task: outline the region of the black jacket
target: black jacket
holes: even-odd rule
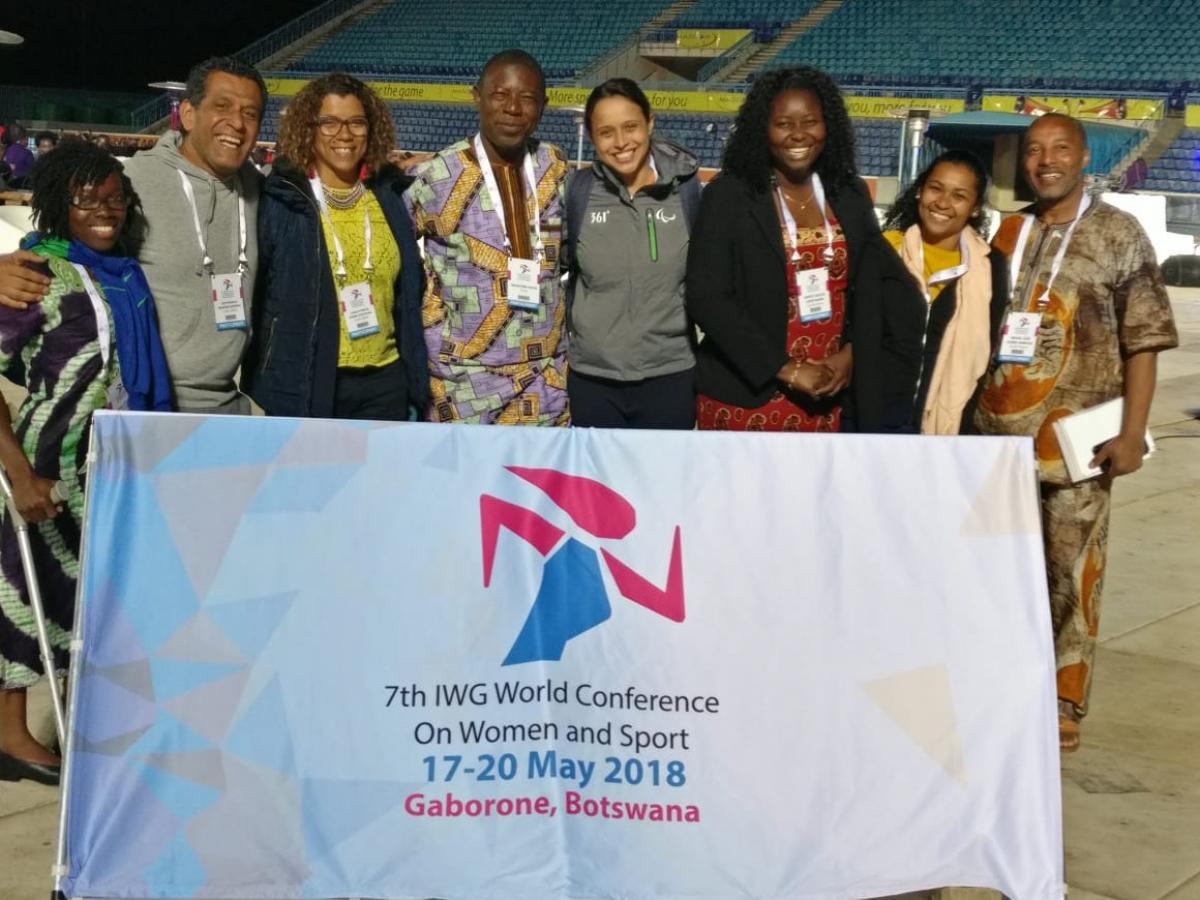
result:
[[[787,259],[774,202],[770,190],[756,190],[738,177],[724,173],[704,190],[699,213],[691,238],[688,262],[687,301],[689,313],[704,333],[697,355],[697,390],[720,401],[753,408],[768,401],[776,389],[775,373],[787,362]],[[848,431],[882,432],[914,430],[915,399],[925,323],[925,301],[896,254],[881,234],[865,184],[858,180],[827,199],[846,237],[849,266],[845,339],[852,344],[854,361],[851,383],[843,398],[842,429]]]
[[[243,365],[242,387],[270,416],[327,417],[332,415],[340,336],[338,297],[315,198],[305,174],[281,157],[264,183],[258,209],[259,266],[254,296],[254,327],[250,351]],[[401,268],[394,286],[394,318],[397,342],[410,404],[423,409],[430,395],[427,356],[420,314],[424,275],[411,220],[401,196],[410,181],[390,165],[366,183],[378,200],[400,250]]]
[[[937,301],[931,305],[923,358],[921,382],[915,410],[924,410],[929,387],[946,328],[958,303],[957,292],[962,279],[956,279],[945,286]],[[1001,324],[1008,302],[1008,263],[1003,254],[994,248],[988,256],[991,274],[991,295],[989,313],[989,322],[993,359],[997,349]],[[963,411],[960,429],[960,434],[973,434],[978,432],[973,423],[976,406],[988,374],[986,370],[981,376],[972,397]],[[919,427],[919,419],[915,424]]]

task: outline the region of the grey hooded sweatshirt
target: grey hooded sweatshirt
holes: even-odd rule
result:
[[[664,141],[653,141],[651,150],[658,181],[631,198],[622,181],[599,162],[591,167],[594,177],[576,248],[578,271],[570,314],[571,338],[569,356],[571,368],[586,375],[622,381],[633,381],[681,372],[695,366],[691,333],[683,299],[689,234],[679,194],[679,184],[697,176],[697,159],[681,147]]]
[[[153,148],[125,161],[125,169],[140,199],[145,216],[145,231],[134,236],[140,262],[154,297],[160,331],[178,410],[188,412],[249,413],[249,400],[238,391],[235,376],[250,336],[249,328],[218,331],[214,315],[210,277],[202,266],[203,252],[198,241],[190,207],[179,179],[180,170],[189,178],[216,275],[237,272],[239,235],[237,189],[239,183],[245,199],[248,269],[242,279],[248,323],[251,315],[251,302],[257,264],[256,215],[261,177],[248,162],[233,181],[225,183],[187,161],[179,152],[181,134],[168,131]]]

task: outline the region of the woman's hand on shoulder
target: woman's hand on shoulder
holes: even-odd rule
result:
[[[18,250],[0,257],[0,304],[19,310],[27,309],[29,303],[39,302],[45,297],[51,282],[50,278],[29,266],[39,266],[45,263],[44,258],[28,251]]]

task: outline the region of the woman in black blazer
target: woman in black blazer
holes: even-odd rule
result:
[[[739,112],[720,175],[704,191],[688,257],[687,302],[690,315],[704,333],[697,353],[698,427],[739,430],[846,431],[912,431],[924,323],[924,300],[891,247],[882,239],[867,188],[855,172],[853,131],[840,93],[828,75],[809,67],[772,71],[758,78]]]

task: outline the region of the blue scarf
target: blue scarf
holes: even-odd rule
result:
[[[78,241],[67,241],[31,232],[21,243],[22,249],[60,258],[84,266],[99,284],[112,316],[121,378],[127,394],[129,408],[133,410],[171,411],[174,407],[171,394],[171,381],[159,332],[153,298],[143,272],[136,258],[100,254]]]

